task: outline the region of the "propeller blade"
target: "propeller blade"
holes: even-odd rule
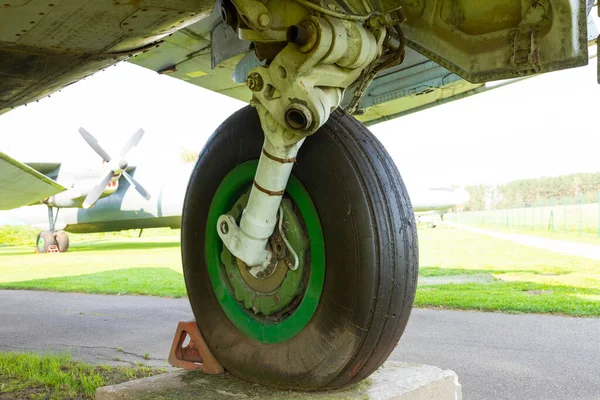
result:
[[[125,171],[123,171],[123,175],[129,182],[137,190],[139,194],[147,200],[150,200],[151,196],[150,195],[134,178]]]
[[[92,189],[86,197],[84,201],[82,206],[86,209],[90,207],[95,204],[95,203],[100,197],[104,191],[109,182],[113,176],[113,171],[109,171],[100,183]]]
[[[97,140],[87,131],[83,127],[79,127],[79,132],[83,138],[102,159],[107,162],[111,162],[111,157],[99,144]]]
[[[124,146],[119,154],[120,157],[122,158],[134,147],[139,143],[141,139],[144,134],[144,130],[143,129],[139,129],[136,133],[135,132]]]

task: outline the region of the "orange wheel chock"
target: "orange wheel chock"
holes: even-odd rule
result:
[[[172,366],[189,370],[194,370],[198,369],[207,374],[211,374],[215,375],[224,373],[224,368],[216,359],[208,347],[201,334],[195,321],[179,321],[177,328],[169,355],[168,361]],[[189,335],[189,344],[185,347],[182,346]]]

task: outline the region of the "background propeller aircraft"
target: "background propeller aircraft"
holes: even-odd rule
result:
[[[143,161],[140,166],[121,168],[121,176],[116,176],[118,171],[112,169],[98,185],[92,186],[109,166],[101,170],[91,171],[84,174],[62,168],[60,163],[29,163],[23,167],[32,166],[47,175],[40,174],[42,178],[55,180],[73,188],[50,197],[41,204],[23,207],[8,211],[0,212],[0,224],[9,225],[19,225],[26,224],[42,229],[40,236],[46,236],[53,232],[61,252],[68,250],[68,242],[63,242],[67,232],[80,233],[104,232],[165,227],[175,229],[180,228],[185,192],[193,165],[187,164],[168,167],[172,172],[166,181],[153,177],[152,171],[145,171]],[[442,212],[465,203],[469,198],[468,193],[461,189],[443,188],[416,188],[409,191],[415,214],[420,215]],[[108,155],[88,132],[81,128],[80,133],[86,140],[101,156]],[[47,246],[54,243],[50,240],[42,243],[38,236],[37,249],[41,253],[47,250]],[[138,143],[143,131],[139,130],[127,143],[124,148],[125,152],[134,139]],[[140,176],[150,189],[144,189],[133,179],[132,174]],[[91,202],[98,192],[98,188],[103,189],[95,201]],[[106,177],[110,177],[109,183],[103,184]],[[94,207],[86,206],[88,199]],[[88,193],[86,197],[81,193]]]
[[[457,188],[430,188],[426,190],[414,191],[409,191],[411,198],[411,202],[416,205],[413,208],[418,223],[427,223],[428,227],[435,228],[439,222],[443,220],[443,216],[448,210],[461,205],[469,201],[470,197],[469,193],[463,189]]]
[[[68,250],[69,244],[68,236],[61,226],[57,226],[58,210],[65,208],[79,208],[88,209],[94,206],[99,199],[112,195],[118,191],[122,177],[127,181],[130,187],[146,200],[150,200],[151,196],[131,175],[135,168],[129,166],[126,157],[130,150],[138,145],[145,132],[140,129],[127,141],[119,153],[117,158],[113,158],[103,149],[95,138],[83,128],[79,128],[79,133],[90,146],[103,160],[102,167],[98,169],[83,172],[79,169],[75,171],[65,170],[60,163],[37,163],[23,164],[0,152],[0,168],[11,171],[1,176],[0,181],[5,182],[5,192],[0,201],[0,209],[8,209],[24,204],[43,203],[47,209],[48,229],[39,233],[36,246],[39,252],[46,252],[50,246],[57,246],[59,251],[64,252]],[[15,184],[19,184],[20,190],[9,189]]]
[[[137,182],[133,178],[127,171],[128,164],[125,157],[129,151],[139,143],[144,133],[142,129],[138,130],[129,140],[124,146],[120,152],[118,158],[114,159],[101,147],[96,139],[88,132],[84,128],[80,128],[79,132],[86,141],[103,160],[107,165],[108,171],[106,175],[87,195],[82,204],[82,208],[90,208],[101,197],[112,193],[107,193],[107,187],[113,187],[118,188],[118,179],[122,176],[138,191],[141,196],[148,200],[150,199],[150,196],[142,186]]]

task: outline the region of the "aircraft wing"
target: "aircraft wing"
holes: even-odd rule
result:
[[[245,86],[245,79],[248,71],[261,63],[250,49],[250,43],[237,38],[235,32],[221,23],[212,28],[212,34],[205,30],[210,27],[202,21],[174,33],[159,47],[137,56],[129,61],[133,63],[204,88],[247,102],[251,100],[251,91]],[[481,83],[469,83],[452,72],[411,49],[407,49],[405,61],[400,66],[384,71],[373,81],[359,105],[360,113],[356,118],[368,124],[399,116],[404,112],[412,110],[447,99],[473,94],[475,90],[485,86]],[[348,94],[354,93],[353,89],[347,89],[347,95],[342,104],[351,102]],[[212,43],[206,36],[213,37]]]
[[[5,210],[35,203],[65,190],[65,188],[56,182],[41,173],[1,152],[0,153],[0,210]]]
[[[406,26],[409,41],[405,59],[401,65],[382,71],[369,86],[361,100],[355,117],[366,125],[370,125],[499,87],[532,75],[533,72],[543,72],[570,67],[586,65],[588,57],[586,47],[596,43],[598,30],[589,9],[592,0],[588,0],[587,37],[583,36],[586,32],[580,32],[580,47],[574,46],[573,54],[556,56],[556,60],[549,55],[548,66],[516,65],[495,63],[495,73],[484,73],[487,67],[470,65],[474,54],[466,53],[456,37],[443,48],[436,48],[437,44],[432,44],[429,50],[416,42],[426,43],[425,35],[416,27]],[[165,38],[162,44],[129,60],[133,63],[210,90],[247,102],[251,100],[251,92],[246,88],[245,79],[249,69],[262,64],[257,58],[250,42],[239,39],[233,29],[223,24],[214,11],[210,17],[180,30]],[[494,52],[478,54],[482,61],[492,57],[511,59],[511,45]],[[458,62],[451,64],[438,55],[450,50]],[[342,108],[350,103],[355,88],[351,87],[345,92]],[[485,85],[485,81],[512,79],[501,84]],[[485,34],[480,34],[477,41],[487,40]]]
[[[248,71],[260,63],[249,42],[239,39],[233,29],[222,22],[214,0],[171,0],[168,7],[151,6],[142,1],[110,2],[87,0],[52,3],[22,2],[4,4],[0,17],[0,114],[12,108],[41,98],[96,71],[125,60],[221,94],[249,102],[251,94],[244,83]],[[407,19],[403,29],[409,49],[405,61],[399,66],[382,71],[374,80],[361,100],[356,115],[359,120],[370,124],[487,90],[486,82],[510,79],[585,65],[588,61],[588,46],[595,41],[589,17],[594,0],[549,0],[530,2],[500,0],[478,1],[411,1],[395,0],[383,3],[402,4]],[[255,48],[265,60],[274,57],[276,47]],[[354,91],[350,86],[345,94],[351,97]],[[345,97],[342,106],[351,100]]]
[[[246,75],[251,68],[262,64],[250,49],[250,42],[239,39],[233,29],[226,26],[214,17],[211,21],[200,21],[174,33],[166,38],[162,45],[129,60],[133,63],[204,88],[247,102],[251,100],[251,92],[245,85]],[[359,105],[360,111],[356,118],[368,124],[399,116],[406,111],[418,109],[429,104],[434,104],[443,100],[472,94],[484,87],[484,83],[470,83],[444,67],[408,47],[404,62],[399,66],[384,71],[373,81]],[[347,92],[342,105],[348,104],[354,91],[351,87]]]

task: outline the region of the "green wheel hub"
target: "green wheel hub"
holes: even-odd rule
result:
[[[220,215],[227,213],[238,219],[246,204],[258,162],[248,161],[234,168],[220,184],[211,203],[207,221],[205,250],[209,276],[215,294],[228,319],[244,334],[264,343],[278,343],[288,340],[298,334],[311,319],[317,307],[322,292],[325,272],[325,254],[322,230],[316,209],[306,190],[298,179],[291,175],[286,190],[286,196],[282,202],[284,227],[284,233],[299,259],[299,266],[294,272],[287,266],[295,260],[279,236],[277,227],[271,242],[276,246],[280,243],[287,252],[270,275],[259,280],[248,273],[245,266],[224,247],[217,233],[217,221]]]
[[[288,199],[283,199],[282,203],[283,215],[283,229],[287,239],[299,258],[299,263],[296,270],[291,270],[288,265],[293,265],[293,258],[276,228],[271,240],[273,250],[277,249],[276,254],[281,254],[281,258],[267,277],[256,278],[249,272],[245,264],[232,255],[228,249],[224,247],[221,256],[221,260],[224,265],[236,299],[244,304],[247,309],[251,309],[257,314],[261,313],[266,316],[270,316],[277,312],[285,312],[297,295],[302,293],[304,287],[303,280],[306,258],[305,254],[308,247],[308,240],[299,220],[294,211],[292,202]],[[236,203],[228,214],[234,217],[238,223],[243,210],[247,204],[250,192],[248,189]]]

